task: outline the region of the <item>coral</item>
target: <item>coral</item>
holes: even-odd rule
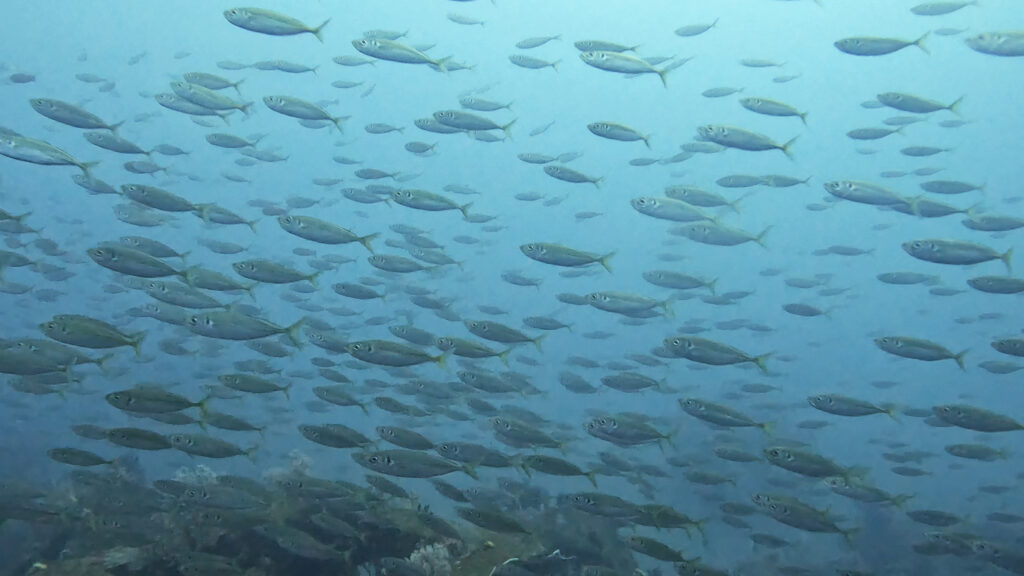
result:
[[[181,467],[176,471],[174,479],[181,482],[201,485],[212,484],[216,482],[218,474],[206,465],[200,464],[193,468]]]
[[[143,566],[145,562],[150,560],[149,555],[145,551],[140,548],[123,546],[119,546],[109,550],[103,555],[103,562],[104,568],[109,569],[118,567],[128,565],[130,570],[138,570]]]
[[[309,475],[311,471],[313,463],[313,458],[297,449],[293,449],[289,454],[290,463],[292,468],[292,472]]]
[[[260,477],[266,481],[273,482],[293,476],[297,475],[304,476],[309,476],[313,463],[313,459],[308,455],[297,449],[293,449],[288,453],[289,459],[289,467],[275,467],[264,470]]]
[[[415,565],[426,576],[450,576],[452,571],[452,561],[451,554],[448,547],[445,543],[432,543],[420,547],[413,552],[408,558],[409,562]]]

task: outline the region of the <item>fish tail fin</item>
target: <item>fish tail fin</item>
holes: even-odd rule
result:
[[[774,430],[775,424],[774,422],[760,422],[757,426],[761,429],[764,434],[768,436],[772,436]]]
[[[285,333],[289,339],[296,348],[302,348],[302,343],[299,337],[301,328],[308,319],[304,316],[296,322],[286,328]]]
[[[862,480],[867,477],[871,470],[870,468],[863,466],[856,466],[847,469],[844,475],[847,479],[855,479]]]
[[[339,132],[339,134],[344,134],[344,131],[341,122],[345,120],[348,117],[331,117],[330,120]]]
[[[760,370],[763,374],[768,374],[766,363],[765,365],[766,360],[773,356],[775,352],[770,352],[754,357],[752,361]]]
[[[667,78],[666,80],[667,74],[672,70],[665,69],[659,70],[655,69],[655,71],[658,75],[663,85],[663,87],[667,89]]]
[[[929,48],[924,44],[924,40],[927,39],[931,32],[929,31],[924,34],[912,43],[919,48],[924,52],[929,55],[931,54]]]
[[[798,114],[804,126],[807,126],[807,122],[806,118],[809,113],[810,112],[803,112]]]
[[[551,66],[555,72],[558,72],[558,64],[562,63],[561,62],[561,59],[560,59],[553,61],[551,64]]]
[[[244,454],[249,461],[255,464],[255,454],[260,448],[259,444],[253,446],[248,449],[243,451]]]
[[[767,246],[764,242],[764,236],[774,227],[771,225],[767,225],[755,238],[755,242],[767,250]]]
[[[792,138],[782,145],[780,149],[791,161],[795,159],[792,153],[791,148],[794,143],[799,137],[798,135]]]
[[[719,278],[715,278],[706,283],[706,287],[708,288],[712,296],[716,295],[716,284]]]
[[[433,62],[430,62],[430,66],[437,71],[447,74],[448,72],[447,64],[454,56],[450,55]]]
[[[961,96],[948,106],[947,109],[958,117],[962,117],[959,109],[965,96]]]
[[[12,216],[12,219],[19,224],[21,224],[25,218],[26,218],[32,214],[32,210],[23,214],[19,215]]]
[[[253,102],[249,102],[241,105],[238,109],[242,112],[245,117],[249,117],[251,114],[251,108],[254,104]]]
[[[537,337],[537,338],[531,340],[539,352],[543,352],[543,350],[541,344],[542,340],[548,335],[546,334],[542,334],[542,335]]]
[[[125,122],[124,120],[121,121],[116,123],[112,125],[108,126],[108,128],[112,133],[116,135],[118,130]]]
[[[738,214],[740,213],[739,206],[740,203],[747,198],[754,195],[754,192],[749,192],[744,194],[732,202],[728,203],[728,205],[734,212]]]
[[[225,125],[230,126],[229,114],[223,112],[217,111],[216,114],[225,124]]]
[[[310,282],[310,283],[314,288],[318,288],[318,282],[317,280],[323,271],[322,270],[309,275],[305,279]]]
[[[447,360],[449,353],[450,355],[450,350],[446,351],[439,355],[431,358],[431,360],[437,364],[437,365],[443,369],[447,369]]]
[[[891,403],[887,403],[880,406],[886,415],[894,421],[898,423],[902,423],[898,415],[901,410],[902,410],[902,406],[897,404]]]
[[[373,233],[357,238],[358,242],[361,244],[372,254],[374,253],[371,243],[372,240],[379,237],[380,233]]]
[[[310,29],[310,33],[314,35],[320,43],[323,43],[322,32],[323,28],[327,26],[331,22],[331,18],[327,18],[326,20],[317,27],[311,30]]]
[[[856,538],[860,531],[860,528],[853,528],[855,529],[844,530],[840,530],[843,537],[847,544],[852,547]]]
[[[521,456],[513,456],[510,460],[513,465],[513,467],[517,468],[525,474],[528,478],[532,478],[532,474],[529,467],[526,463]]]
[[[497,355],[498,357],[507,368],[509,366],[508,361],[508,355],[512,352],[513,348],[510,347]]]
[[[87,162],[79,164],[78,166],[86,176],[91,177],[91,173],[90,170],[95,166],[99,165],[100,161],[95,161],[93,162]]]
[[[604,178],[603,176],[595,179],[591,180],[591,182],[596,188],[600,189],[600,184],[603,180]]]
[[[468,218],[468,209],[473,206],[473,202],[470,202],[465,204],[458,207],[463,216],[464,220]]]
[[[501,127],[505,135],[509,140],[513,140],[510,130],[511,127],[517,122],[518,118],[511,121],[507,124]]]
[[[648,134],[643,136],[642,135],[642,139],[648,149],[651,149],[651,146],[649,140],[652,134]]]
[[[369,415],[368,409],[364,403],[357,403],[357,405],[365,415]]]
[[[235,90],[239,97],[241,97],[241,93],[239,87],[239,85],[246,81],[245,80],[243,77],[243,79],[230,85],[235,89]]]
[[[106,375],[108,370],[106,363],[116,355],[114,353],[110,353],[97,358],[94,362],[99,369]]]
[[[890,501],[892,505],[902,510],[906,502],[916,496],[916,494],[901,494],[893,497]]]
[[[290,401],[290,390],[291,388],[294,384],[294,382],[291,382],[285,386],[281,388],[282,393],[285,395],[286,399]]]
[[[959,367],[962,371],[967,371],[964,362],[964,356],[968,353],[970,349],[966,349],[956,354],[955,354],[953,358],[956,362]]]
[[[613,251],[599,258],[599,262],[605,270],[610,273],[614,273],[610,265],[609,261],[617,252]]]
[[[464,464],[461,468],[463,472],[475,480],[479,481],[479,478],[476,472],[475,468],[468,464]]]
[[[130,346],[132,347],[135,353],[136,357],[141,356],[141,345],[143,341],[147,334],[147,331],[141,331],[131,335],[130,334],[128,338]]]
[[[596,478],[596,473],[594,472],[588,472],[584,474],[590,482],[594,487],[597,490],[598,486]]]
[[[671,304],[673,299],[669,298],[658,304],[663,308],[665,316],[668,318],[675,318],[675,313],[673,308]]]
[[[1000,256],[1000,258],[1004,263],[1006,267],[1008,274],[1012,274],[1012,262],[1011,262],[1013,251],[1013,246]]]

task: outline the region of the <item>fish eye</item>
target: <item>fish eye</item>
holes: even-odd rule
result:
[[[380,458],[376,456],[371,456],[366,460],[370,463],[374,463],[375,464],[379,462]]]

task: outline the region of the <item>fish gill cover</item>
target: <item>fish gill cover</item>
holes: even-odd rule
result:
[[[0,574],[50,574],[516,576],[660,574],[1023,574],[1020,431],[1024,427],[1021,265],[1021,94],[1024,18],[1012,0],[754,0],[614,2],[391,0],[375,2],[115,2],[14,2],[4,8],[0,87],[0,307]]]

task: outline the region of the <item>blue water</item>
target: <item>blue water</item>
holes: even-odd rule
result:
[[[487,398],[529,408],[551,420],[545,430],[572,438],[563,456],[588,470],[602,449],[661,466],[671,478],[653,478],[656,501],[709,521],[707,545],[676,532],[639,529],[712,566],[735,570],[755,563],[936,573],[994,570],[984,558],[925,557],[910,549],[931,527],[911,522],[900,509],[860,504],[765,462],[742,465],[718,460],[710,449],[720,437],[758,454],[769,443],[797,442],[846,466],[868,467],[867,481],[893,494],[914,494],[908,508],[940,509],[968,519],[951,529],[1019,548],[1017,526],[985,519],[990,512],[1020,510],[1019,495],[979,493],[981,485],[1017,485],[1022,471],[1014,433],[988,434],[932,426],[913,416],[847,418],[821,413],[806,404],[808,394],[839,393],[901,409],[963,402],[1024,419],[1017,375],[995,375],[977,366],[982,360],[1015,360],[990,348],[991,340],[1021,335],[1021,296],[984,294],[967,287],[967,278],[1006,273],[999,260],[965,268],[918,261],[900,249],[903,241],[945,237],[1021,251],[1021,232],[987,234],[961,226],[962,215],[926,219],[830,198],[821,185],[828,180],[872,181],[910,198],[928,178],[984,183],[984,191],[933,199],[988,213],[1021,216],[1021,59],[980,55],[963,42],[970,34],[1023,27],[1017,2],[990,0],[941,17],[914,16],[911,2],[874,0],[667,2],[429,2],[278,2],[266,6],[314,26],[331,17],[320,42],[308,34],[279,38],[232,27],[221,14],[229,2],[8,2],[0,48],[3,75],[30,73],[35,81],[0,85],[0,125],[63,149],[82,162],[99,162],[91,174],[117,187],[130,182],[158,186],[195,202],[212,202],[258,222],[254,229],[209,225],[187,212],[156,228],[140,228],[117,220],[111,210],[122,198],[90,195],[69,180],[78,169],[0,159],[0,205],[67,252],[58,258],[41,253],[32,234],[6,237],[7,249],[75,273],[70,279],[51,283],[30,267],[3,270],[4,280],[33,286],[33,292],[1,295],[3,339],[41,338],[37,326],[55,314],[85,314],[146,335],[140,358],[119,348],[107,375],[87,365],[62,397],[26,395],[0,387],[0,478],[60,484],[69,467],[47,460],[46,449],[70,445],[114,458],[127,450],[72,435],[69,425],[138,426],[169,434],[181,430],[122,414],[102,400],[105,393],[153,381],[196,400],[236,361],[261,357],[240,343],[211,340],[126,312],[150,300],[142,291],[106,292],[123,277],[90,261],[84,249],[127,235],[143,235],[191,253],[187,262],[232,275],[232,261],[263,257],[313,272],[299,247],[355,259],[321,275],[308,304],[351,307],[354,317],[304,311],[282,299],[289,286],[258,286],[255,302],[264,317],[285,326],[305,315],[332,324],[348,340],[396,339],[365,319],[383,316],[442,335],[471,337],[460,322],[448,322],[410,303],[401,286],[429,287],[463,320],[488,318],[477,305],[501,306],[509,313],[492,319],[521,329],[522,317],[550,314],[573,327],[546,335],[542,350],[517,346],[509,362],[543,394]],[[381,424],[407,425],[435,440],[470,440],[499,447],[486,417],[460,423],[440,415],[412,421],[377,410],[332,407],[327,413],[311,412],[312,386],[326,384],[309,360],[316,356],[334,359],[362,397],[397,394],[358,387],[368,377],[402,383],[382,369],[307,344],[288,359],[270,361],[294,387],[290,394],[215,401],[215,408],[269,427],[266,434],[210,431],[244,447],[261,444],[256,459],[200,460],[175,451],[138,453],[150,481],[202,463],[218,472],[253,475],[288,464],[293,449],[311,457],[313,475],[359,482],[365,472],[344,452],[309,443],[295,426],[339,421],[368,433]],[[558,384],[560,372],[573,371],[597,386],[610,369],[570,366],[569,356],[583,356],[603,364],[657,347],[687,322],[709,328],[700,335],[756,355],[772,352],[766,376],[750,365],[712,367],[680,359],[634,370],[667,382],[673,393],[572,395]],[[379,232],[378,253],[402,253],[384,245],[393,223],[420,227],[462,266],[398,276],[382,274],[368,264],[361,245],[321,246],[288,234],[249,201],[285,202],[292,195],[317,199],[316,207],[292,212],[329,220],[361,235]],[[641,215],[628,205],[633,196],[661,196],[670,184],[687,184],[742,199],[739,214],[708,209],[726,225],[756,233],[770,226],[764,246],[709,247],[666,233],[675,224]],[[666,300],[673,292],[646,283],[640,274],[658,267],[716,279],[718,293],[747,289],[754,294],[725,307],[703,303],[700,289],[671,303],[673,314],[626,326],[619,315],[560,303],[555,294],[624,291]],[[764,492],[786,492],[833,514],[844,528],[861,531],[850,547],[838,536],[799,532],[760,515],[746,518],[756,532],[769,532],[797,543],[779,553],[751,546],[746,530],[724,525],[717,504]],[[190,151],[189,156],[152,156],[168,172],[149,177],[124,171],[129,157],[91,146],[76,129],[36,114],[27,101],[41,96],[79,105],[109,123],[126,121],[118,134],[147,149],[166,142]],[[237,82],[253,113],[203,127],[152,99],[190,70],[216,73]],[[392,204],[359,205],[340,196],[339,188],[367,185],[352,173],[360,167],[402,173],[404,182],[374,181],[442,193],[496,219],[484,225],[465,222],[457,211],[423,212]],[[330,58],[358,55],[350,42],[369,29],[409,30],[401,42],[436,45],[426,53],[473,65],[469,70],[440,73],[427,66],[380,61],[361,67],[339,67]],[[412,124],[472,93],[512,107],[483,115],[511,126],[508,141],[493,143],[423,132]],[[698,154],[681,163],[630,167],[630,158],[671,158],[705,123],[741,126],[783,142],[797,136],[790,159],[778,151]],[[886,91],[903,91],[949,104],[963,95],[961,128],[938,125],[959,116],[941,110],[880,141],[858,142],[844,134],[906,113],[860,106]],[[571,43],[584,38],[638,45],[637,55],[693,59],[667,75],[666,89],[652,73],[632,78],[586,66]],[[673,446],[620,448],[585,435],[581,425],[599,411],[636,411],[673,436]],[[675,400],[692,396],[722,403],[775,425],[771,439],[751,430],[716,431],[682,412]],[[612,257],[613,274],[592,265],[580,278],[524,257],[518,246],[530,242],[552,242]],[[279,94],[323,102],[332,116],[348,116],[342,135],[332,128],[308,129],[262,105],[262,96]],[[955,352],[967,349],[965,372],[951,360],[929,363],[890,356],[872,342],[884,334],[930,339]],[[928,31],[927,53],[913,46],[879,58],[840,53],[831,43],[848,35],[917,39]],[[203,137],[212,132],[265,136],[258,146],[290,157],[286,162],[237,166],[238,151],[212,147]],[[522,152],[583,154],[567,166],[602,180],[600,186],[564,183],[515,158]],[[782,174],[811,180],[791,188],[722,189],[714,180],[730,174]],[[938,297],[922,286],[881,284],[875,275],[896,270],[932,274],[964,293]],[[736,100],[749,95],[777,99],[807,113],[807,123],[749,113]],[[334,294],[331,283],[383,278],[387,300],[355,301]],[[674,454],[736,482],[716,487],[693,485],[664,460]],[[622,123],[650,136],[651,146],[598,138],[585,127],[596,120]],[[220,69],[216,62],[276,59],[318,67],[315,73]],[[995,463],[954,459],[943,446],[978,441],[1009,452]],[[926,450],[925,477],[900,477],[881,453]],[[591,489],[586,479],[533,476],[551,495]],[[398,481],[451,519],[450,508],[423,479]],[[644,498],[622,478],[600,477],[600,490],[639,502]],[[517,51],[558,63],[558,69],[526,70],[507,61]],[[446,367],[419,365],[415,376],[442,382],[455,379],[456,358]],[[216,255],[196,242],[201,237],[246,245],[238,256]],[[782,310],[791,301],[830,310],[828,317],[803,318]],[[512,286],[499,277],[509,270],[544,279],[539,288]],[[178,339],[195,357],[171,357],[156,346],[164,338]],[[898,151],[914,144],[950,149],[930,158],[911,158]],[[679,38],[675,27],[720,19],[699,37]],[[857,257],[811,254],[834,244],[872,251]],[[416,157],[402,148],[411,139],[437,144],[435,155]],[[563,35],[533,51],[513,47],[528,36]],[[738,318],[771,330],[718,330],[716,323]],[[376,121],[400,126],[405,132],[372,136],[362,126]],[[940,168],[936,175],[883,179],[880,172]],[[108,92],[74,78],[77,73],[97,74],[115,85]],[[784,279],[826,277],[818,289],[794,289]],[[770,384],[780,389],[761,395],[739,392],[750,381]],[[445,17],[450,11],[480,19],[484,26],[458,25]],[[467,197],[442,191],[446,184],[470,185],[481,194]],[[713,100],[700,93],[718,85],[743,91]],[[779,67],[744,68],[743,58],[772,59]],[[329,86],[335,79],[365,82],[347,91]],[[54,303],[34,297],[43,288],[62,292]],[[484,485],[517,472],[483,472]],[[312,185],[313,178],[341,178],[330,189]],[[581,336],[596,329],[615,333],[603,341]],[[337,164],[335,154],[362,160],[358,167]],[[528,203],[513,197],[531,190],[545,197]],[[254,303],[248,297],[213,294],[226,302]],[[831,297],[815,293],[823,286],[848,289]],[[829,422],[819,430],[797,427],[811,419]],[[459,234],[480,238],[474,246],[452,241]],[[486,370],[505,370],[495,359],[476,364]],[[584,210],[603,214],[580,222],[573,215]],[[243,175],[250,183],[230,182],[223,173]],[[669,565],[638,556],[644,568]],[[959,35],[936,35],[939,28],[964,29]],[[529,131],[552,122],[538,137]]]

